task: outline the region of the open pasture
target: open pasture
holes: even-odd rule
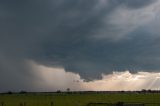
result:
[[[134,103],[160,103],[160,94],[153,94],[147,93],[147,94],[127,93],[88,93],[81,93],[83,94],[76,93],[72,94],[62,93],[29,93],[25,94],[0,94],[0,106],[85,106],[89,103],[115,103],[119,102]],[[157,105],[150,105],[148,104],[144,106],[159,106]],[[95,106],[97,106],[96,104]]]

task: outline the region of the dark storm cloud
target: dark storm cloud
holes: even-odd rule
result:
[[[22,77],[28,74],[30,80],[24,78],[22,82],[27,83],[35,79],[29,74],[28,68],[23,61],[29,59],[38,62],[38,63],[55,67],[64,67],[65,70],[74,72],[79,73],[82,77],[86,79],[90,79],[99,78],[102,73],[110,73],[114,70],[121,71],[128,69],[134,72],[138,71],[138,70],[155,71],[160,69],[159,65],[160,61],[158,58],[160,53],[160,50],[158,50],[160,44],[157,40],[151,39],[152,37],[144,29],[140,29],[133,32],[124,33],[128,36],[131,36],[131,39],[126,39],[116,42],[112,42],[112,39],[114,39],[119,35],[116,35],[120,33],[125,34],[114,29],[115,25],[109,23],[107,19],[119,6],[125,6],[129,9],[133,10],[138,8],[142,9],[153,4],[153,0],[111,0],[94,0],[90,1],[88,0],[82,1],[68,0],[70,1],[60,0],[57,1],[53,0],[30,0],[24,1],[14,0],[0,0],[0,29],[1,27],[0,36],[0,56],[4,58],[0,60],[1,78],[2,79],[6,81],[8,77],[12,76],[11,80],[20,74]],[[93,31],[99,31],[104,32],[107,37],[102,40],[97,40],[93,36]],[[112,31],[112,27],[116,33],[111,33],[117,36],[113,36],[107,31]],[[101,28],[104,26],[104,19],[106,17],[106,21],[105,29]],[[101,36],[100,32],[97,36]],[[6,76],[4,79],[2,76]]]
[[[135,8],[133,9],[140,8],[141,8],[149,5],[157,1],[158,0],[140,0],[142,1],[138,0],[133,0],[135,1],[131,0],[111,0],[108,2],[110,2],[116,5],[122,4],[128,6],[130,8]]]

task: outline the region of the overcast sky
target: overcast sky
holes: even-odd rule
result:
[[[129,90],[152,89],[160,89],[160,30],[159,31],[160,23],[160,0],[78,0],[17,0],[0,0],[0,92],[11,90],[16,91],[22,90],[33,91],[46,91],[65,90],[68,86],[73,90]],[[135,85],[135,87],[130,87],[130,85]]]

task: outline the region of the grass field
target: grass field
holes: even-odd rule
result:
[[[100,94],[92,93],[86,94],[88,93],[80,94],[48,94],[38,93],[36,94],[10,94],[12,95],[5,94],[1,94],[0,97],[0,103],[3,102],[4,102],[4,106],[20,106],[20,103],[25,103],[26,105],[27,106],[51,106],[51,102],[53,102],[53,106],[86,106],[86,104],[92,102],[109,103],[115,103],[120,101],[123,102],[133,102],[150,103],[160,103],[160,94],[137,94],[133,93],[129,94],[122,93],[104,94]],[[1,103],[0,106],[2,105]]]

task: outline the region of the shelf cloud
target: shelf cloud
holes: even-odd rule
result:
[[[160,9],[160,0],[103,0],[83,0],[79,1],[71,0],[66,1],[64,0],[30,0],[24,1],[14,0],[1,0],[0,3],[0,60],[0,87],[1,85],[0,91],[4,91],[5,89],[18,90],[24,89],[31,90],[36,81],[37,86],[41,87],[43,84],[38,85],[39,81],[45,82],[46,86],[51,86],[45,88],[48,89],[52,88],[51,81],[56,79],[49,78],[50,80],[43,78],[48,76],[47,72],[54,76],[58,74],[61,77],[66,77],[66,79],[62,81],[60,86],[55,83],[54,89],[63,88],[67,87],[68,82],[64,82],[75,78],[81,82],[72,89],[93,90],[103,90],[107,84],[111,84],[111,80],[109,76],[115,77],[122,76],[127,74],[131,79],[142,74],[142,76],[147,76],[143,79],[140,79],[139,85],[132,89],[148,88],[154,79],[148,80],[149,76],[153,77],[160,72],[160,43],[159,41],[160,37],[159,33]],[[121,78],[115,81],[113,87],[105,89],[110,90],[130,89],[126,79]],[[41,70],[40,73],[44,75],[35,74],[35,69],[32,69],[30,65],[28,65],[28,59],[34,62],[35,66],[43,68],[36,70]],[[124,87],[117,89],[114,85],[124,83]],[[158,80],[150,87],[153,88],[158,87]],[[97,88],[91,87],[97,85],[102,84],[103,88]],[[53,67],[53,73],[46,70],[52,70]],[[42,80],[38,78],[42,76]],[[60,77],[56,77],[58,81]]]

